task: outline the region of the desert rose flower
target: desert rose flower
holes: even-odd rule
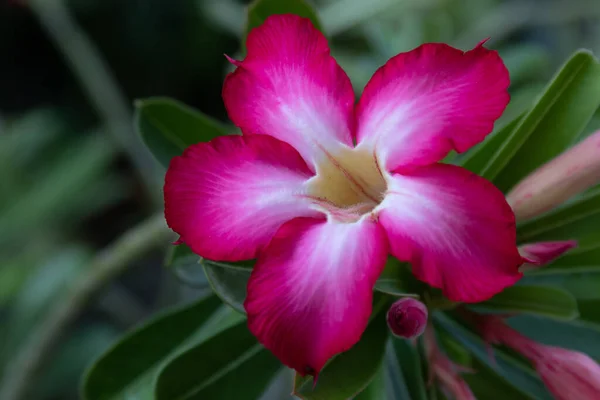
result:
[[[428,313],[427,307],[421,302],[412,298],[406,297],[394,302],[389,309],[387,313],[387,322],[388,326],[394,335],[407,339],[419,337],[427,327]]]
[[[505,345],[520,353],[530,360],[550,392],[554,395],[557,400],[595,400],[600,399],[600,366],[586,354],[553,346],[543,345],[524,336],[506,324],[499,317],[480,317],[478,324],[484,337],[491,342]]]
[[[467,53],[444,44],[427,44],[392,58],[373,75],[357,104],[350,81],[331,55],[326,39],[308,20],[292,15],[275,15],[247,36],[247,56],[243,61],[231,60],[238,68],[225,79],[223,97],[230,118],[243,131],[243,136],[226,136],[192,146],[170,163],[165,182],[165,216],[170,226],[196,254],[211,260],[236,261],[257,258],[247,289],[245,305],[250,330],[266,348],[299,373],[317,375],[329,358],[354,346],[365,329],[371,313],[372,290],[389,254],[411,263],[414,276],[439,289],[452,301],[473,302],[484,301],[521,278],[514,215],[501,192],[493,184],[460,167],[438,163],[451,149],[462,152],[485,139],[508,102],[509,74],[497,53],[478,45]]]

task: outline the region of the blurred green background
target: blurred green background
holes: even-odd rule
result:
[[[0,375],[6,378],[48,313],[66,298],[72,285],[90,274],[99,261],[96,254],[137,224],[161,212],[161,187],[164,170],[142,145],[133,128],[134,100],[151,96],[171,96],[225,122],[226,115],[220,95],[223,78],[228,69],[223,53],[241,57],[239,45],[245,22],[245,3],[233,0],[2,0],[0,7]],[[445,42],[466,50],[490,36],[489,46],[500,51],[511,73],[511,104],[498,124],[507,123],[526,109],[563,61],[577,48],[587,48],[600,55],[600,0],[314,0],[324,28],[332,40],[332,53],[350,76],[358,95],[374,71],[393,55],[411,49],[424,42]],[[144,249],[116,276],[104,277],[101,290],[91,290],[66,330],[49,345],[40,368],[32,372],[31,399],[76,399],[79,381],[87,365],[125,331],[162,308],[194,298],[208,289],[199,271],[170,272],[162,267],[169,240],[176,238],[159,224],[152,245]],[[600,128],[598,114],[586,131]]]

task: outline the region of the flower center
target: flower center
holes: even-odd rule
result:
[[[316,200],[316,204],[334,218],[344,222],[353,222],[358,220],[361,216],[371,212],[382,200],[387,187],[386,181],[375,156],[371,151],[364,149],[355,149],[343,148],[334,154],[326,153],[327,157],[317,165],[317,174],[310,184],[308,192]]]

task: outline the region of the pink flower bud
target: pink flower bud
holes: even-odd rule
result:
[[[539,354],[538,358],[534,362],[537,371],[540,376],[549,390],[559,400],[570,400],[574,399],[583,400],[596,400],[600,399],[600,366],[587,355],[579,352],[556,347],[540,345]]]
[[[600,131],[598,131],[533,172],[513,188],[507,196],[507,200],[513,209],[517,220],[526,220],[553,209],[575,195],[594,185],[600,181]]]
[[[433,329],[430,325],[425,332],[424,341],[428,360],[430,367],[430,381],[434,380],[438,382],[440,388],[447,398],[451,398],[457,400],[476,400],[476,399],[467,383],[460,374],[462,372],[473,372],[472,370],[454,363],[439,349]]]
[[[484,337],[491,342],[505,345],[520,353],[530,360],[550,392],[559,400],[595,400],[600,399],[600,366],[588,356],[582,353],[557,347],[540,344],[522,335],[507,325],[499,317],[479,317],[478,324]]]
[[[387,314],[387,323],[394,335],[405,338],[413,338],[422,334],[427,324],[428,312],[426,306],[418,300],[406,297],[399,300],[392,304]]]
[[[529,265],[528,268],[526,263],[521,269],[530,269],[534,266],[533,268],[543,266],[555,260],[569,250],[575,248],[577,245],[577,241],[573,240],[568,241],[563,241],[541,242],[523,245],[519,247],[519,253]]]

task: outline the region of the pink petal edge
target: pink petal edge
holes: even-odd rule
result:
[[[352,146],[354,93],[349,79],[330,54],[326,38],[312,24],[310,20],[293,15],[274,15],[267,18],[263,24],[250,32],[247,41],[247,56],[243,61],[234,63],[238,68],[226,78],[223,90],[223,98],[231,120],[246,134],[263,134],[270,135],[290,144],[298,151],[314,170],[313,162],[323,156],[321,149],[333,151],[340,146]]]
[[[494,122],[501,115],[509,101],[507,89],[509,85],[509,74],[497,52],[483,48],[484,40],[472,50],[465,52],[444,44],[430,43],[422,45],[411,51],[395,56],[376,72],[366,86],[356,110],[357,120],[357,141],[359,145],[377,148],[381,158],[381,163],[387,170],[409,169],[434,163],[440,160],[452,149],[462,153],[481,141],[492,131]]]
[[[388,250],[387,240],[381,227],[369,218],[353,223],[334,223],[322,219],[298,218],[283,225],[260,257],[252,273],[248,286],[248,294],[244,305],[247,312],[249,329],[263,345],[276,355],[284,364],[294,369],[302,376],[308,374],[316,376],[331,357],[352,347],[359,339],[366,327],[371,313],[371,305],[374,285],[385,264]]]
[[[166,174],[164,191],[165,201],[165,215],[168,225],[181,236],[178,242],[187,244],[196,253],[211,260],[237,261],[255,258],[259,250],[268,243],[272,236],[284,222],[299,216],[319,216],[318,212],[311,209],[310,204],[303,196],[304,184],[313,175],[298,153],[287,144],[268,136],[256,135],[251,137],[235,136],[223,136],[206,143],[199,143],[188,148],[183,155],[173,159]]]
[[[473,303],[486,300],[519,280],[522,274],[517,270],[522,261],[517,249],[514,216],[502,193],[488,181],[460,167],[443,164],[436,164],[428,167],[422,167],[410,174],[394,174],[383,202],[379,207],[379,221],[387,233],[392,254],[401,260],[411,262],[413,273],[416,277],[434,287],[441,288],[445,296],[454,301]]]

